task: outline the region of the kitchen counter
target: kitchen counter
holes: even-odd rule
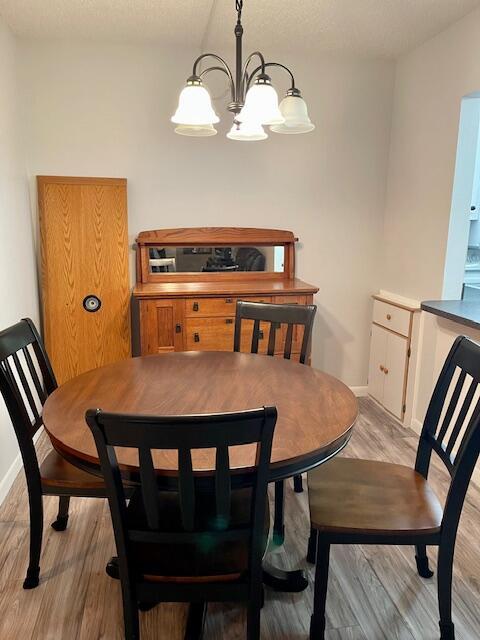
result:
[[[476,329],[480,329],[480,301],[464,300],[434,300],[432,301],[424,301],[421,305],[422,310],[472,328]]]

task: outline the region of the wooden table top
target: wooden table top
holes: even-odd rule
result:
[[[98,408],[108,411],[136,414],[167,415],[235,411],[273,405],[277,407],[278,417],[273,444],[271,471],[272,480],[290,476],[316,466],[340,450],[347,442],[358,412],[357,401],[350,389],[337,379],[310,367],[279,358],[259,355],[227,352],[180,352],[134,358],[87,372],[67,382],[48,397],[43,410],[44,424],[55,448],[75,463],[99,468],[99,463],[93,438],[84,418],[87,408]],[[247,471],[253,463],[253,446],[231,448],[230,463],[233,472]],[[153,451],[154,464],[160,474],[175,475],[177,470],[177,457],[175,451]],[[207,473],[215,467],[213,450],[199,450],[191,453],[196,473]],[[134,449],[117,449],[119,464],[127,471],[137,471],[138,457]]]

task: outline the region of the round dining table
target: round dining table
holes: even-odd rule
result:
[[[43,410],[43,421],[54,448],[72,463],[93,473],[101,474],[100,465],[93,437],[85,420],[86,410],[98,408],[110,412],[164,416],[238,411],[266,406],[276,406],[278,414],[271,455],[270,476],[272,483],[312,469],[339,453],[349,440],[358,412],[357,401],[350,389],[339,380],[314,368],[281,358],[236,352],[171,352],[162,354],[132,358],[86,372],[60,386],[48,397]],[[249,447],[233,447],[230,453],[230,469],[235,485],[247,484],[252,471],[253,457]],[[176,451],[152,451],[154,465],[160,481],[171,482],[178,472]],[[271,568],[265,581],[278,589],[298,591],[307,585],[300,572],[284,572]],[[192,452],[193,471],[199,476],[211,474],[215,467],[215,454],[211,449]],[[134,449],[117,449],[117,456],[120,467],[126,478],[138,478],[138,456]]]

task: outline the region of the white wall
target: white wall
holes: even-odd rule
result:
[[[410,298],[421,300],[441,298],[442,293],[458,135],[461,100],[465,96],[480,90],[480,9],[476,11],[398,61],[395,88],[385,223],[382,288]],[[418,420],[422,420],[438,367],[436,360],[438,328],[436,319],[424,313],[420,333],[422,342],[419,356],[423,365],[419,377],[415,412]]]
[[[28,193],[28,186],[20,140],[21,122],[19,118],[20,101],[17,89],[16,74],[16,44],[13,37],[0,18],[0,230],[0,293],[2,301],[0,305],[0,330],[28,315],[38,322],[36,276]],[[9,487],[10,480],[18,470],[18,465],[14,465],[18,450],[13,430],[2,400],[0,400],[0,503]]]
[[[22,41],[21,75],[29,175],[48,174],[121,176],[129,179],[129,230],[131,241],[141,229],[183,226],[253,226],[291,229],[300,237],[296,269],[300,277],[321,287],[316,301],[319,307],[314,346],[314,363],[353,385],[366,385],[371,294],[380,287],[379,250],[381,243],[394,69],[392,63],[335,57],[293,59],[288,55],[318,128],[313,134],[301,136],[272,136],[265,142],[251,144],[229,141],[223,136],[232,124],[225,110],[226,97],[217,103],[217,111],[223,119],[216,138],[192,139],[175,135],[169,122],[182,84],[190,72],[195,52],[163,51],[156,47]],[[275,76],[281,86],[288,87],[281,76]]]

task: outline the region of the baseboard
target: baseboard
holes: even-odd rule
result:
[[[418,419],[414,418],[412,418],[410,426],[414,431],[420,435],[423,427],[423,425]]]
[[[23,466],[21,455],[22,454],[18,453],[8,470],[0,482],[0,506],[2,505],[19,472],[20,472]],[[43,428],[41,428],[35,435],[33,439],[35,444],[43,432]]]
[[[356,397],[366,397],[368,394],[368,387],[366,386],[351,386],[350,388]]]

